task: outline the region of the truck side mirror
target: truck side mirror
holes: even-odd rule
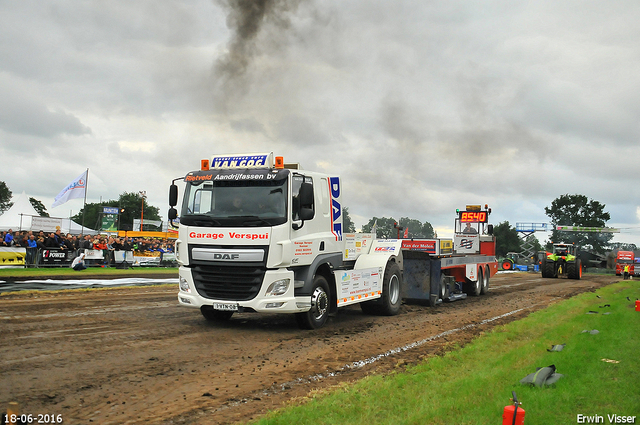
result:
[[[302,207],[300,210],[299,216],[301,220],[309,220],[313,218],[314,216],[314,211],[312,208],[308,208]]]
[[[177,185],[173,184],[171,184],[169,192],[169,206],[174,208],[177,204],[178,198],[178,189]]]
[[[168,212],[168,219],[171,221],[175,220],[177,217],[177,211],[175,208],[171,207]]]
[[[314,201],[313,196],[313,188],[312,184],[308,183],[302,183],[299,192],[299,196],[300,204],[301,208],[308,208],[313,209],[313,205]]]
[[[299,219],[301,220],[301,224],[294,223],[292,227],[294,230],[298,230],[303,227],[305,220],[313,219],[314,215],[314,208],[313,185],[305,182],[301,184],[298,195],[294,200],[294,211],[297,210]]]

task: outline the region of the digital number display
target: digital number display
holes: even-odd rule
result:
[[[486,223],[488,218],[487,211],[461,211],[459,219],[461,223]]]

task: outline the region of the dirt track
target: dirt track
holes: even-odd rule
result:
[[[400,315],[393,317],[366,316],[357,306],[343,309],[318,331],[300,331],[292,316],[245,314],[235,316],[226,324],[216,324],[205,321],[198,311],[177,306],[177,289],[162,287],[117,288],[90,292],[74,291],[26,295],[15,293],[0,298],[0,407],[3,412],[9,401],[17,401],[25,414],[61,414],[65,424],[112,423],[170,424],[227,423],[250,420],[296,397],[303,397],[313,390],[360,378],[371,373],[382,373],[442,352],[455,344],[464,344],[487,329],[525,316],[556,301],[615,282],[616,276],[585,276],[579,281],[540,278],[538,274],[519,273],[494,276],[489,294],[431,308],[413,304],[403,305]]]

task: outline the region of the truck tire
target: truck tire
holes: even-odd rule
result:
[[[481,294],[481,290],[484,278],[483,268],[479,266],[477,273],[477,279],[474,284],[474,282],[472,282],[472,289],[470,295],[475,296],[480,296]]]
[[[446,288],[447,282],[444,274],[441,274],[440,284],[439,291],[439,298],[444,301],[445,297],[447,296],[447,286]]]
[[[489,290],[489,287],[490,271],[488,266],[484,268],[483,279],[481,287],[481,293],[482,295],[486,294]]]
[[[329,302],[330,298],[329,293],[329,286],[325,277],[321,275],[315,275],[311,299],[311,308],[308,312],[296,313],[296,320],[300,329],[309,329],[309,330],[321,328],[327,321],[329,313]]]
[[[210,305],[203,305],[200,310],[203,316],[206,320],[214,322],[223,322],[229,320],[233,316],[234,312],[232,311],[222,311],[213,309]]]
[[[570,279],[574,279],[579,280],[581,277],[582,272],[581,263],[580,259],[576,259],[576,261],[571,263],[568,263],[566,267],[567,267],[567,274]]]
[[[557,276],[555,266],[555,262],[550,260],[545,260],[543,264],[543,268],[542,275],[543,278],[556,278]]]
[[[402,299],[401,294],[402,278],[400,268],[395,262],[388,262],[385,269],[382,293],[380,314],[390,316],[399,314]]]
[[[401,274],[399,266],[394,261],[388,262],[384,273],[381,298],[372,301],[368,301],[360,303],[361,310],[366,314],[386,315],[390,316],[399,314],[401,303]]]

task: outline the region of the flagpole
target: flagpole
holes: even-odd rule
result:
[[[87,196],[86,196],[88,188],[88,176],[89,168],[87,168],[85,181],[84,200],[83,211],[82,218],[81,237],[83,237],[84,226],[85,222],[86,208],[86,200]]]

